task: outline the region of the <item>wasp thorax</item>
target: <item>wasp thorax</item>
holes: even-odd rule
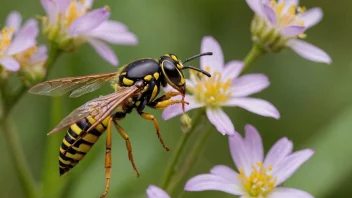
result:
[[[188,87],[189,91],[193,93],[197,100],[202,103],[206,104],[206,106],[210,106],[215,107],[221,106],[221,104],[225,102],[230,98],[231,94],[230,90],[229,89],[231,86],[231,79],[223,79],[223,76],[221,72],[216,72],[218,71],[213,72],[211,71],[209,66],[208,66],[204,69],[208,72],[212,74],[212,77],[210,78],[195,71],[191,71],[190,73],[190,77],[194,80],[195,84],[192,88]]]

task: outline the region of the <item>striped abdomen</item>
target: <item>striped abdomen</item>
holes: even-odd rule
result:
[[[105,132],[110,117],[108,117],[100,124],[94,129],[90,131],[86,134],[84,132],[89,129],[91,125],[93,125],[96,121],[91,115],[80,121],[70,126],[66,133],[60,148],[59,159],[59,167],[60,175],[63,175],[79,163],[84,157],[96,142],[99,138],[102,133]],[[79,140],[70,148],[69,148],[79,137],[83,138]]]

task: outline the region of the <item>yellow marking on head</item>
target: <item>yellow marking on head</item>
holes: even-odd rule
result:
[[[134,81],[131,80],[125,77],[123,79],[123,84],[128,85],[133,85]]]
[[[127,73],[128,72],[124,72],[119,75],[126,75]]]
[[[161,75],[157,72],[156,71],[153,75],[156,80],[158,80],[160,76]]]
[[[185,79],[182,75],[181,78],[179,85],[184,85],[185,83]]]
[[[138,101],[134,104],[137,106],[141,105],[140,104],[140,101]]]
[[[63,160],[59,155],[59,159],[63,164],[68,165],[72,164],[70,163],[72,162],[68,161]]]
[[[158,87],[156,86],[154,86],[151,98],[150,97],[150,101],[151,101],[155,98],[158,93]]]
[[[83,143],[81,144],[80,144],[79,148],[75,147],[73,148],[76,148],[77,151],[83,152],[87,153],[91,148],[91,146]]]
[[[74,155],[70,153],[66,153],[66,157],[76,160],[80,160],[85,156],[81,154],[80,153],[76,154],[74,154]]]
[[[99,138],[99,137],[90,133],[89,133],[83,137],[83,141],[84,140],[91,143],[95,143]]]
[[[164,54],[164,56],[170,57],[170,54]]]
[[[145,82],[146,81],[150,81],[152,79],[152,75],[148,75],[144,77]]]
[[[73,124],[72,126],[71,124],[71,128],[73,132],[79,135],[81,134],[82,130],[77,124]]]
[[[175,55],[171,55],[171,58],[176,61],[178,61],[178,59]]]

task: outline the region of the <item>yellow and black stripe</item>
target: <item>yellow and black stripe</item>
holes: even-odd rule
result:
[[[104,133],[107,127],[110,116],[108,117],[94,129],[85,134],[85,131],[89,129],[96,121],[92,116],[87,116],[86,118],[70,126],[67,131],[60,148],[59,159],[59,168],[60,176],[67,172],[79,163],[84,157],[96,142],[99,138],[102,133]],[[80,137],[82,138],[76,142],[69,150],[69,147]]]

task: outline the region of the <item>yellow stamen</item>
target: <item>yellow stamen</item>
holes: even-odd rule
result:
[[[277,181],[277,178],[273,178],[271,174],[272,170],[272,166],[271,165],[266,168],[262,162],[258,162],[252,166],[252,171],[250,175],[248,176],[245,175],[244,171],[240,167],[238,177],[242,183],[244,188],[248,194],[252,197],[267,197],[269,193],[273,190]]]
[[[70,26],[72,22],[78,18],[79,17],[84,15],[88,10],[88,8],[84,5],[85,1],[86,0],[72,0],[69,6],[65,16],[64,15],[65,25],[66,27]]]
[[[218,72],[211,72],[210,66],[206,66],[204,70],[212,74],[211,78],[208,77],[198,73],[199,72],[192,71],[190,72],[191,78],[195,82],[195,86],[191,88],[187,89],[193,93],[197,100],[211,107],[218,107],[229,99],[231,95],[231,93],[229,89],[231,86],[231,80],[233,79],[223,79],[223,77],[222,73]]]
[[[11,43],[13,34],[15,30],[14,29],[14,28],[5,27],[1,30],[0,35],[0,52],[8,48]]]
[[[23,65],[27,64],[31,59],[34,54],[38,52],[37,46],[34,46],[26,50],[25,51],[15,55],[15,58]]]

